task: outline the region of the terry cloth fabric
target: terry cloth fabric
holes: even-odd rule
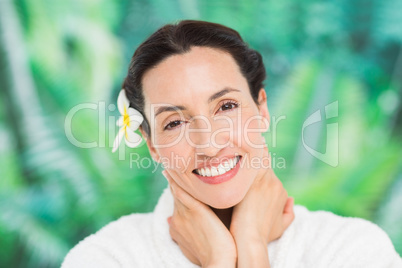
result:
[[[378,268],[383,267],[402,268],[402,259],[395,250],[393,245],[387,234],[375,224],[360,218],[342,217],[327,211],[309,211],[306,207],[299,205],[294,205],[295,219],[280,238],[268,244],[267,248],[271,267],[278,268],[351,267]],[[67,255],[61,268],[104,268],[161,267],[200,267],[190,262],[181,251],[179,247],[170,237],[168,224],[166,219],[173,214],[173,198],[170,191],[167,187],[163,192],[153,212],[149,213],[137,213],[126,216],[108,224],[96,233],[86,238],[75,246]]]

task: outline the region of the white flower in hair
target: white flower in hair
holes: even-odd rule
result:
[[[137,130],[143,121],[143,117],[140,112],[133,108],[129,106],[129,101],[126,96],[124,88],[122,89],[119,94],[117,102],[118,108],[121,115],[116,124],[121,127],[114,141],[113,145],[112,154],[116,151],[120,144],[124,135],[125,138],[125,142],[128,146],[132,148],[136,147],[140,144],[142,140],[141,136],[133,131]]]

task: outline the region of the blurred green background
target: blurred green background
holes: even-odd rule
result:
[[[133,52],[142,41],[163,24],[183,19],[198,19],[221,23],[237,30],[250,45],[262,53],[268,74],[266,85],[270,114],[277,121],[266,137],[274,160],[276,173],[297,203],[307,206],[311,210],[328,210],[340,215],[365,218],[376,223],[388,233],[398,252],[402,255],[402,159],[401,155],[402,127],[401,91],[402,85],[402,0],[315,1],[311,0],[254,1],[140,0],[130,1],[90,0],[86,1],[70,0],[0,0],[0,263],[0,267],[59,267],[66,253],[79,241],[111,221],[130,213],[151,211],[166,184],[158,166],[151,165],[147,168],[130,165],[130,153],[139,153],[143,159],[150,156],[146,146],[111,154],[111,145],[117,130],[113,122],[119,114],[113,107]],[[84,103],[93,105],[76,113],[71,120],[71,131],[75,139],[86,143],[97,142],[92,148],[78,148],[67,137],[65,123],[70,110]],[[321,121],[305,127],[302,140],[303,123],[317,111],[322,117]],[[335,117],[326,119],[325,105],[335,104]],[[307,148],[326,154],[329,158],[314,157]]]

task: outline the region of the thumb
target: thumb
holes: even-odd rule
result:
[[[289,197],[285,206],[283,214],[283,226],[286,228],[291,224],[294,219],[295,215],[294,214],[294,199],[293,197]]]

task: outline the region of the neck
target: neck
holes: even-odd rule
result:
[[[218,209],[211,207],[210,207],[213,211],[223,223],[227,228],[228,230],[230,227],[231,219],[232,215],[233,207],[228,208],[224,209]]]

